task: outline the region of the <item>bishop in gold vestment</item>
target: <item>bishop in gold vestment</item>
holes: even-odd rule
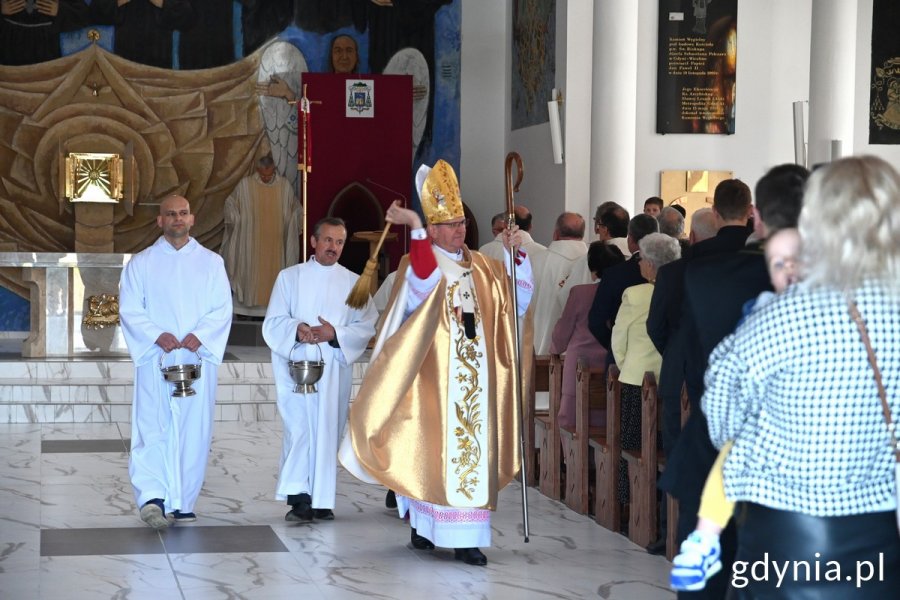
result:
[[[524,252],[517,250],[517,294],[520,306],[514,309],[507,271],[501,262],[468,249],[464,244],[465,220],[454,173],[448,164],[441,161],[432,169],[420,168],[417,183],[428,222],[427,235],[417,214],[395,204],[386,213],[389,221],[411,226],[411,254],[402,261],[368,371],[350,413],[349,438],[353,452],[348,465],[345,446],[342,459],[351,472],[397,491],[400,516],[409,513],[414,548],[428,549],[439,546],[456,548],[456,558],[475,565],[487,564],[478,547],[490,545],[490,510],[496,509],[498,492],[515,476],[519,467],[519,413],[514,401],[515,345],[513,318],[526,312],[533,288],[530,262]],[[514,227],[506,240],[514,245],[521,239]]]

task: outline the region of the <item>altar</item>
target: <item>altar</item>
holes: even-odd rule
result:
[[[30,334],[23,343],[22,356],[28,358],[57,357],[90,357],[127,356],[128,352],[118,319],[118,284],[122,268],[131,258],[132,254],[100,253],[48,253],[0,252],[0,267],[17,267],[23,269],[23,278],[30,290]]]

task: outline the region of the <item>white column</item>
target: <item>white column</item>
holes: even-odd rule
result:
[[[593,46],[593,87],[591,128],[592,132],[590,169],[590,220],[597,205],[607,201],[617,202],[631,212],[634,202],[636,170],[636,103],[638,63],[638,3],[633,0],[605,0],[594,3],[593,21],[596,28]]]
[[[594,38],[594,9],[591,2],[583,0],[569,0],[567,4],[566,25],[566,82],[564,110],[565,180],[565,210],[580,213],[589,221],[591,194],[591,179],[592,125],[592,53],[588,51],[592,46]]]
[[[832,140],[840,140],[843,154],[848,155],[853,154],[854,130],[853,118],[854,108],[856,47],[858,0],[815,0],[812,5],[809,110],[808,165],[831,161]]]
[[[490,222],[490,217],[501,210],[505,196],[504,166],[508,125],[509,97],[509,44],[510,16],[507,2],[476,0],[464,0],[461,5],[462,17],[460,125],[461,165],[459,174],[463,199],[475,214],[481,230]]]

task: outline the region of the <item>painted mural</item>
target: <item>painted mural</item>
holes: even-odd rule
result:
[[[546,103],[551,100],[551,91],[555,86],[556,0],[515,0],[513,4],[511,126],[513,130],[547,122],[549,117]]]
[[[196,238],[214,249],[221,241],[223,202],[241,176],[248,172],[259,152],[276,151],[263,119],[271,81],[259,81],[264,53],[275,41],[292,45],[304,72],[336,71],[335,38],[349,38],[355,47],[355,73],[413,73],[428,90],[419,119],[414,163],[432,163],[442,157],[459,169],[460,0],[393,0],[391,4],[370,0],[168,0],[160,10],[146,0],[133,0],[119,7],[117,0],[60,0],[54,15],[36,3],[26,3],[0,22],[0,124],[7,142],[1,146],[3,176],[0,185],[0,250],[48,252],[73,249],[74,224],[71,212],[59,203],[56,148],[60,139],[113,146],[131,142],[138,165],[137,194],[146,204],[135,206],[134,215],[116,214],[115,252],[138,252],[157,236],[154,203],[169,193],[184,193],[205,216],[195,223]],[[26,292],[13,270],[0,270],[0,331],[27,331],[29,305],[20,298]],[[297,171],[288,151],[279,169],[295,182]],[[290,82],[296,95],[299,81]]]

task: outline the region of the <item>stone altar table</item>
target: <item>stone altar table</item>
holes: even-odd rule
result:
[[[0,267],[18,267],[23,269],[23,278],[30,288],[31,313],[30,335],[23,344],[22,357],[64,357],[127,356],[127,348],[119,325],[93,329],[82,324],[83,318],[88,309],[87,303],[90,296],[106,293],[118,295],[118,284],[121,271],[132,255],[109,253],[50,253],[0,252]]]

